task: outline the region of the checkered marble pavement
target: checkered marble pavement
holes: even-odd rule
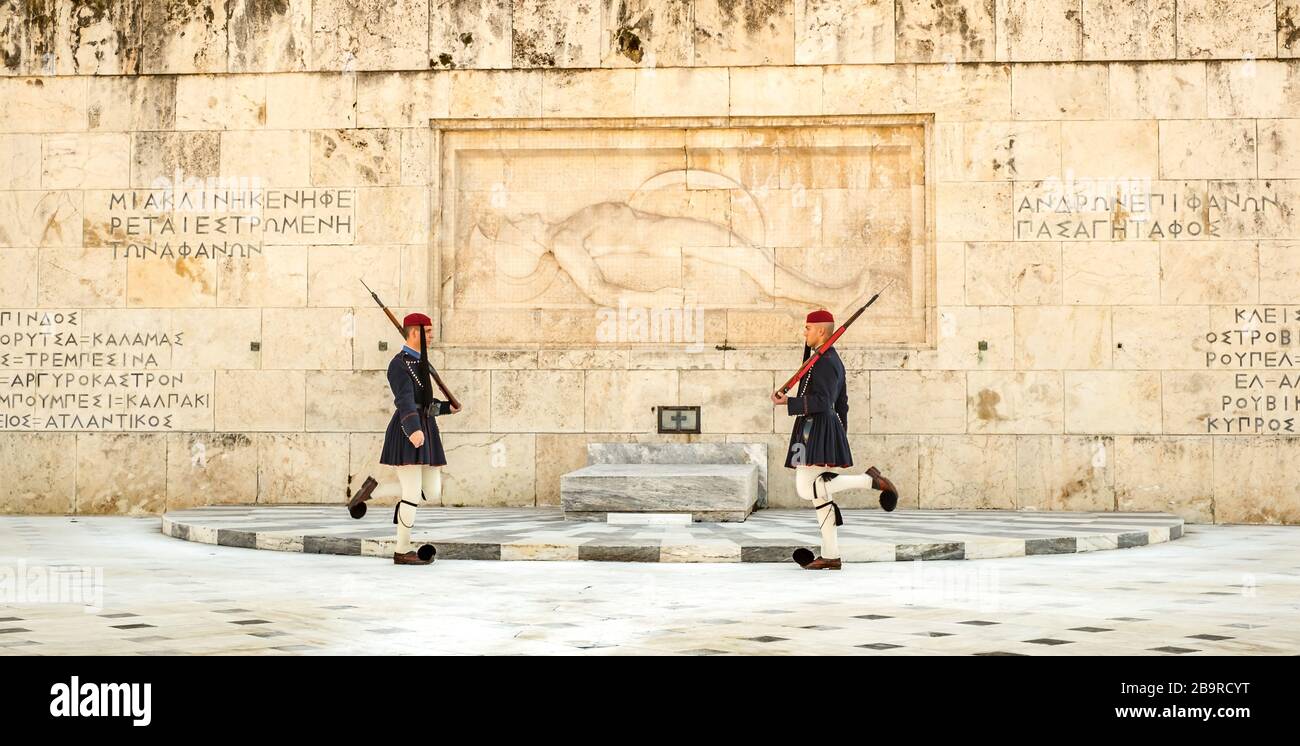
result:
[[[439,558],[497,560],[591,560],[657,562],[786,562],[797,547],[820,550],[816,521],[813,511],[762,510],[742,523],[694,523],[687,525],[613,525],[602,522],[566,521],[558,509],[420,508],[413,534],[415,542],[435,544]],[[842,558],[851,562],[994,558],[1044,554],[1062,554],[1141,546],[1176,540],[1183,531],[1183,519],[1166,513],[959,511],[902,510],[893,512],[849,510],[839,534]],[[341,506],[218,506],[166,513],[162,520],[162,533],[176,538],[224,546],[322,554],[392,556],[394,531],[391,510],[376,506],[362,520],[352,520]]]
[[[1200,655],[1300,653],[1300,527],[1190,525],[1180,540],[1118,551],[947,562],[850,563],[840,572],[807,572],[790,563],[472,562],[440,559],[429,566],[398,566],[346,556],[261,552],[171,539],[158,532],[158,518],[0,516],[0,655],[349,654],[711,655],[715,654],[982,655]],[[37,595],[55,572],[81,572],[97,579],[93,593]]]

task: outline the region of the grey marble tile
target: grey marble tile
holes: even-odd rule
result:
[[[964,544],[959,542],[923,544],[901,544],[896,547],[896,561],[959,559],[964,558]]]

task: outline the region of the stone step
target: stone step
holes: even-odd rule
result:
[[[686,524],[692,523],[692,515],[688,513],[608,513],[606,519],[608,524],[617,525],[663,525]]]
[[[754,509],[758,490],[758,469],[752,464],[593,464],[561,476],[561,502],[566,518],[576,520],[606,520],[609,513],[690,513],[696,521],[742,521]]]

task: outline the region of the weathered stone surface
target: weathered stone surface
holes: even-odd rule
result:
[[[822,85],[823,110],[826,114],[883,113],[913,110],[916,101],[917,81],[917,67],[910,65],[828,65],[823,68]]]
[[[312,69],[352,72],[360,70],[396,70],[425,69],[429,67],[429,0],[313,0],[310,14],[312,31]]]
[[[695,0],[693,7],[694,32],[694,64],[698,66],[757,65],[793,64],[795,39],[794,0]]]
[[[398,184],[400,180],[400,136],[397,131],[388,129],[351,129],[347,130],[319,130],[312,132],[312,184],[319,186],[365,186]]]
[[[963,183],[939,184],[936,191],[941,213],[936,218],[936,238],[943,241],[983,241],[987,242],[1008,241],[1012,238],[1013,226],[1007,212],[1012,200],[1012,186],[1008,183]]]
[[[1116,63],[1109,65],[1109,116],[1115,119],[1173,119],[1205,117],[1207,103],[1205,62],[1164,63],[1144,62],[1140,63]],[[1160,0],[1171,4],[1173,0]]]
[[[1081,59],[1082,53],[1082,0],[997,0],[995,11],[997,21],[996,40],[996,58],[1000,60],[1023,61],[1064,61]]]
[[[871,371],[871,430],[875,433],[961,433],[966,431],[966,381],[963,373],[950,371]]]
[[[1017,437],[994,435],[925,435],[920,438],[920,474],[919,507],[923,509],[1011,509],[1015,508],[1016,472],[1008,466],[1016,462]]]
[[[1300,119],[1271,119],[1259,121],[1258,169],[1260,178],[1300,178]]]
[[[1113,121],[1064,121],[1061,125],[1063,171],[1075,176],[1111,180],[1136,179],[1155,179],[1159,176],[1160,146],[1157,123],[1148,121],[1119,122]],[[1096,110],[1079,116],[1103,116],[1106,101],[1102,100]]]
[[[677,405],[679,373],[675,371],[592,370],[586,372],[583,384],[585,403],[585,429],[595,432],[644,432],[652,430],[656,421],[655,407],[661,405]],[[566,421],[583,422],[583,412],[575,412],[576,400],[569,396],[565,396]],[[553,373],[565,381],[570,380],[574,373]],[[577,386],[568,384],[565,389],[572,392]]]
[[[1213,438],[1213,459],[1214,519],[1215,523],[1300,524],[1300,488],[1288,475],[1293,473],[1295,459],[1300,452],[1300,439],[1290,437],[1272,438],[1244,438],[1229,436]]]
[[[757,499],[758,471],[753,464],[638,464],[594,464],[564,475],[561,479],[561,499],[566,518],[579,520],[587,517],[599,520],[607,513],[630,512],[689,512],[703,520],[741,520],[751,512]]]
[[[1160,373],[1144,371],[1068,371],[1064,371],[1065,406],[1065,432],[1073,434],[1153,434],[1161,432],[1162,422]]]
[[[633,443],[592,441],[586,446],[587,464],[743,464],[750,463],[758,468],[758,498],[757,507],[766,507],[767,501],[768,448],[765,442],[694,443]]]
[[[134,134],[132,143],[131,186],[143,189],[176,187],[183,184],[186,179],[203,179],[220,176],[220,133],[213,131],[199,132],[138,132]]]
[[[895,46],[896,62],[932,62],[955,63],[989,61],[995,58],[995,1],[989,0],[897,0],[895,7],[896,39]]]
[[[1013,89],[1012,110],[1015,119],[1050,119],[1073,120],[1106,118],[1107,102],[1107,65],[1098,64],[1061,63],[1057,64],[1019,64],[1012,66]],[[1063,138],[1067,145],[1070,138]]]
[[[86,89],[88,84],[87,79],[76,77],[13,77],[0,79],[0,100],[6,101],[6,105],[0,108],[0,132],[72,132],[84,130],[88,122]]]
[[[443,439],[448,462],[456,467],[444,470],[442,504],[446,506],[531,506],[536,504],[536,444],[534,434],[474,434],[446,433]]]
[[[795,63],[800,65],[845,63],[854,64],[895,62],[895,4],[889,0],[795,0]]]
[[[567,3],[530,3],[525,0],[513,0],[512,33],[512,66],[516,68],[598,67],[600,59],[600,16],[597,0],[577,0]]]
[[[1060,177],[1061,171],[1061,125],[1057,122],[995,122],[967,122],[939,127],[940,138],[948,127],[955,127],[961,130],[960,140],[952,149],[956,157],[949,174],[940,176],[945,180],[980,181],[1040,179]],[[940,142],[938,149],[945,154],[944,144]]]
[[[1062,244],[1053,242],[971,242],[965,244],[964,264],[966,272],[964,280],[966,302],[979,305],[1059,305],[1062,297]]]
[[[167,435],[167,510],[176,510],[207,505],[253,503],[257,498],[258,482],[257,445],[252,436],[242,433],[225,432],[221,433],[177,433]]]
[[[694,58],[694,45],[693,0],[603,0],[600,4],[601,16],[600,40],[601,44],[600,63],[602,67],[667,67],[690,66]]]
[[[346,434],[294,433],[290,434],[270,434],[256,436],[258,447],[258,487],[257,500],[259,504],[290,503],[333,503],[345,500],[348,481],[348,438]]]
[[[272,369],[304,369],[308,370],[345,369],[351,366],[351,347],[355,324],[350,308],[283,309],[267,308],[263,310],[262,346],[262,366]]]
[[[170,327],[182,336],[183,344],[173,349],[170,359],[172,368],[183,370],[248,369],[257,368],[260,358],[258,352],[252,351],[252,344],[262,339],[262,313],[260,309],[177,309],[170,314]]]
[[[1203,306],[1133,306],[1112,308],[1114,352],[1113,359],[1115,368],[1170,369],[1203,369],[1205,365],[1205,353],[1211,348],[1205,340],[1207,331],[1215,328],[1211,323],[1210,308]]]
[[[266,88],[266,113],[265,128],[272,129],[348,128],[357,126],[357,76],[320,73],[282,73],[265,76]]]
[[[282,130],[223,131],[220,138],[221,174],[228,179],[238,179],[273,187],[296,187],[310,184],[311,140],[309,133],[304,131]]]
[[[136,515],[163,512],[166,501],[167,458],[166,434],[82,433],[77,435],[76,452],[76,512],[80,514],[113,514]]]
[[[1279,58],[1293,58],[1300,57],[1300,0],[1278,0],[1277,7],[1277,49]]]
[[[1250,59],[1243,61],[1217,61],[1207,63],[1207,109],[1209,117],[1222,118],[1278,117],[1300,117],[1300,67],[1292,62]]]
[[[71,433],[54,433],[0,432],[0,462],[5,464],[7,477],[0,488],[0,511],[8,513],[55,514],[72,514],[75,508],[75,469],[68,469],[67,453],[75,451],[76,435]]]
[[[37,271],[39,250],[34,248],[0,248],[0,262],[12,270],[0,276],[0,307],[33,307],[37,305]]]
[[[227,0],[229,16],[227,23],[228,49],[228,71],[232,73],[277,72],[301,71],[309,69],[311,57],[311,42],[310,23],[312,8],[312,0],[282,0],[278,2],[259,2],[255,0]]]
[[[305,418],[309,428],[316,431],[337,432],[363,431],[384,432],[393,414],[394,404],[384,371],[331,371],[330,373],[314,376],[310,395],[306,400]],[[451,416],[437,418],[437,424],[441,430]]]
[[[949,65],[934,64],[916,66],[916,110],[933,111],[939,121],[1005,120],[1012,118],[1012,74],[1010,66],[1001,64]],[[1061,118],[1057,117],[1029,117],[1019,115],[1015,118]]]
[[[5,0],[0,6],[0,76],[11,76],[24,73],[29,66],[30,36],[30,26],[28,19],[27,6],[20,0]]]
[[[35,188],[40,187],[42,175],[42,136],[34,134],[27,135],[15,134],[13,135],[0,135],[0,180],[0,188],[8,190]]]
[[[50,247],[39,249],[37,256],[37,299],[40,306],[122,307],[126,305],[127,269],[121,261],[113,259],[111,250],[99,247],[77,248]]]
[[[1111,322],[1109,309],[1092,307],[1025,306],[1015,308],[1015,341],[1016,369],[1047,369],[1068,370],[1111,367]],[[1059,333],[1063,328],[1071,330],[1069,336]]]
[[[697,68],[638,69],[635,81],[635,116],[713,116],[726,114],[729,103],[729,82],[726,70]]]
[[[1174,13],[1177,0],[1085,0],[1082,4],[1082,28],[1083,58],[1090,60],[1152,60],[1175,58],[1176,27]]]
[[[305,373],[300,370],[260,370],[256,371],[218,371],[216,378],[215,425],[217,430],[230,432],[279,431],[302,431],[304,426],[305,396]]]
[[[1016,450],[1016,508],[1028,510],[1094,511],[1115,511],[1114,470],[1114,440],[1109,437],[1054,436],[1050,437],[1024,436],[1017,439]]]
[[[262,76],[189,75],[176,77],[176,105],[175,121],[177,130],[206,130],[251,129],[260,127],[266,122],[266,81]]]
[[[26,48],[4,56],[25,67],[25,72],[40,75],[131,75],[140,73],[141,49],[141,2],[135,0],[113,3],[88,3],[63,0],[40,0],[26,3],[25,34],[14,34],[11,40],[16,45],[21,43],[20,37],[25,35]]]
[[[1063,431],[1064,413],[1062,380],[1059,372],[970,371],[967,375],[967,390],[968,428],[970,433],[1059,433]]]
[[[137,129],[169,130],[175,126],[177,76],[114,77],[95,78],[88,81],[87,103],[88,129],[94,131],[129,131]]]
[[[1246,241],[1201,241],[1203,242],[1161,243],[1161,301],[1166,304],[1217,303],[1249,303],[1256,301],[1259,284],[1259,252],[1257,243]]]
[[[1154,511],[1171,512],[1190,522],[1209,523],[1214,521],[1213,439],[1207,437],[1193,438],[1118,436],[1115,440],[1115,485],[1117,509],[1121,511]]]
[[[1177,4],[1177,57],[1182,58],[1214,58],[1239,59],[1245,56],[1258,58],[1275,56],[1277,49],[1276,2],[1272,0],[1180,0]]]
[[[265,246],[260,254],[248,258],[224,257],[218,261],[217,305],[223,307],[260,307],[265,306],[284,307],[307,306],[308,284],[308,246]]]
[[[356,81],[357,112],[356,124],[360,127],[416,127],[427,129],[429,119],[448,117],[451,104],[451,74],[443,72],[419,71],[366,73],[358,75]]]
[[[918,352],[913,359],[916,368],[961,369],[1005,369],[1013,366],[1013,316],[1011,308],[991,306],[987,307],[948,307],[939,309],[938,320],[939,329],[937,355],[926,351]]]
[[[682,404],[701,407],[701,425],[705,432],[741,433],[770,431],[772,427],[773,408],[768,397],[776,387],[771,373],[763,371],[696,371],[684,370],[679,373],[679,399]]]
[[[512,0],[451,0],[446,2],[431,2],[429,9],[429,66],[436,68],[507,68],[511,66],[512,22]]]
[[[1241,122],[1214,120],[1174,120],[1160,123],[1160,177],[1171,179],[1224,178],[1252,178],[1257,174],[1256,143],[1256,124],[1252,122]]]
[[[554,371],[498,370],[492,372],[492,427],[494,432],[581,432],[584,428],[584,413],[577,393],[583,391],[583,374],[575,371]]]
[[[749,67],[733,69],[730,74],[730,113],[737,116],[752,115],[812,115],[821,114],[823,110],[822,91],[822,68],[813,66],[793,67]]]
[[[1157,305],[1160,301],[1160,248],[1157,242],[1126,241],[1114,242],[1067,243],[1062,246],[1063,266],[1063,298],[1067,304],[1098,305]]]
[[[1259,290],[1260,296],[1259,301],[1265,303],[1300,303],[1300,242],[1282,241],[1261,241],[1259,245],[1260,259],[1259,267],[1260,275]]]
[[[220,73],[226,71],[229,49],[227,6],[231,0],[160,0],[160,2],[140,2],[143,46],[140,72],[146,74],[169,73]]]

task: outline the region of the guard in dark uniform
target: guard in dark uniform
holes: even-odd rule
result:
[[[880,502],[882,509],[892,512],[897,502],[897,492],[893,485],[873,466],[863,475],[838,474],[825,469],[851,467],[853,462],[847,436],[848,407],[845,368],[833,345],[820,357],[800,380],[796,396],[789,397],[773,393],[772,402],[786,405],[788,414],[796,417],[784,466],[795,469],[796,491],[801,498],[813,501],[822,535],[822,554],[814,558],[807,550],[796,551],[796,561],[806,569],[841,569],[841,562],[837,539],[837,527],[843,524],[841,511],[832,499],[833,493],[848,489],[876,489],[881,491]],[[824,308],[807,315],[804,333],[805,343],[803,360],[807,361],[813,350],[829,339],[834,330],[834,316]]]
[[[394,398],[395,411],[388,424],[379,463],[395,467],[401,490],[401,498],[394,511],[394,523],[398,526],[394,560],[395,564],[430,564],[433,560],[435,548],[426,544],[412,551],[410,537],[419,501],[427,499],[440,503],[442,468],[447,462],[434,417],[455,413],[460,409],[434,397],[428,358],[427,340],[432,331],[432,320],[424,314],[411,313],[402,320],[407,342],[389,363],[387,379]],[[349,506],[356,518],[364,514],[364,502],[375,493],[377,481],[368,476],[358,493],[350,499]]]

